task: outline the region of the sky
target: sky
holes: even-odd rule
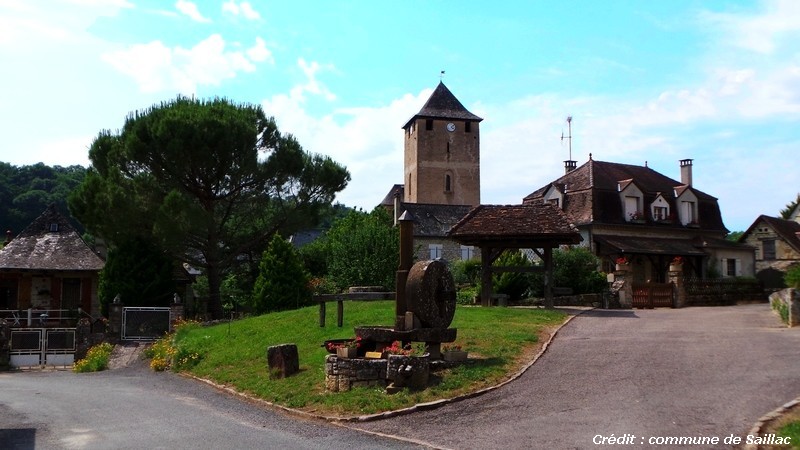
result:
[[[404,2],[312,1],[0,0],[0,160],[15,165],[89,165],[88,148],[101,130],[119,131],[128,114],[183,95],[204,98],[224,97],[236,102],[260,105],[268,115],[274,116],[282,132],[294,134],[307,151],[329,156],[349,169],[352,180],[336,201],[371,211],[395,183],[403,183],[403,124],[420,109],[441,79],[468,110],[480,116],[482,204],[513,204],[562,175],[570,148],[560,137],[567,132],[566,117],[572,116],[572,158],[580,165],[590,159],[645,166],[680,181],[679,159],[693,159],[694,187],[718,198],[725,224],[730,231],[746,230],[761,213],[774,216],[800,193],[800,173],[797,162],[800,139],[800,2],[789,0],[751,1],[532,1],[470,2],[409,0]]]

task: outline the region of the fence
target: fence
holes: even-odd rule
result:
[[[766,301],[766,295],[762,283],[754,279],[725,278],[721,279],[709,279],[685,278],[685,286],[688,305],[698,306],[703,305],[732,305],[742,301]]]
[[[36,326],[64,326],[73,325],[81,317],[87,314],[80,309],[36,309],[31,308],[20,310],[0,310],[0,319],[4,319],[13,326],[25,326],[29,327]]]
[[[633,283],[632,288],[633,297],[632,300],[632,308],[675,307],[674,296],[674,285],[671,283]]]
[[[76,330],[72,328],[12,328],[10,334],[10,365],[17,367],[46,366],[68,366],[74,363],[76,347]]]

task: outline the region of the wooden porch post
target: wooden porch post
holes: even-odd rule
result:
[[[553,251],[552,247],[545,247],[544,249],[545,274],[544,281],[545,308],[550,309],[554,308],[553,292],[552,288],[553,282]]]
[[[491,266],[492,264],[491,247],[481,247],[481,306],[491,306],[492,286],[492,277]]]

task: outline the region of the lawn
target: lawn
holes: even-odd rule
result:
[[[436,373],[430,387],[423,391],[412,392],[404,391],[391,395],[378,388],[358,388],[348,392],[328,393],[324,386],[324,360],[327,353],[321,344],[327,339],[354,337],[353,327],[365,325],[387,325],[393,322],[394,301],[376,302],[349,302],[345,303],[344,326],[338,329],[334,315],[329,312],[325,327],[319,327],[318,307],[274,313],[210,327],[190,326],[182,327],[175,337],[175,360],[183,363],[182,370],[264,400],[289,407],[326,415],[345,416],[368,414],[395,409],[475,391],[507,379],[527,363],[556,326],[567,319],[563,312],[532,309],[458,307],[452,326],[458,329],[457,343],[470,352],[470,360],[468,364]],[[300,373],[285,379],[270,379],[266,361],[266,347],[285,343],[297,344],[300,360]]]
[[[773,446],[764,448],[785,448],[800,449],[800,406],[796,406],[790,410],[781,417],[771,422],[762,433],[762,436],[768,434],[776,434],[777,436],[788,437],[790,438],[791,445],[785,446]]]

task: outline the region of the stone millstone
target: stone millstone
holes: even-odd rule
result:
[[[450,325],[454,317],[456,306],[456,291],[453,277],[446,263],[439,260],[430,260],[428,261],[420,261],[413,265],[409,272],[406,284],[406,298],[407,310],[412,312],[416,315],[423,327],[438,328],[444,329]]]
[[[279,378],[285,378],[299,371],[299,358],[296,344],[280,344],[282,345],[270,346],[267,350],[267,355],[268,365],[271,376]]]

